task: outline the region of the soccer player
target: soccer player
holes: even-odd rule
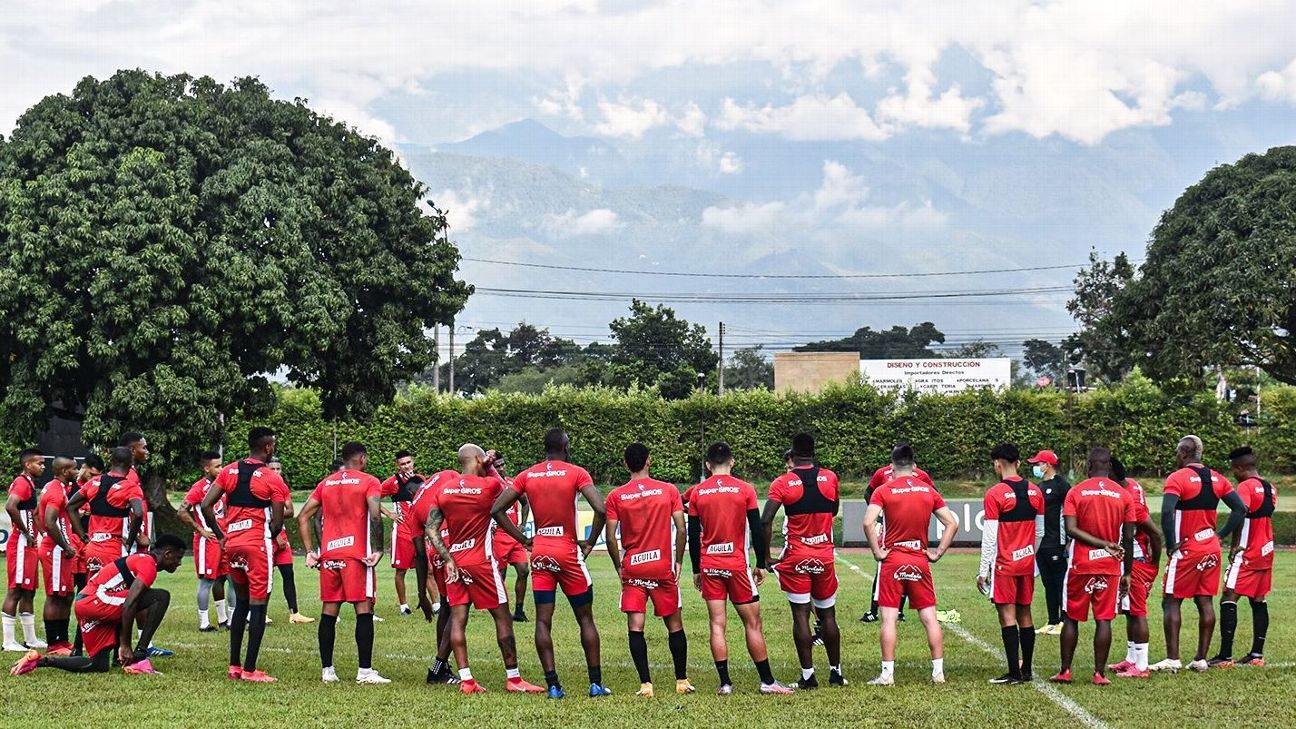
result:
[[[39,550],[38,513],[39,495],[35,481],[44,474],[44,455],[38,449],[30,448],[22,451],[19,457],[21,471],[10,485],[5,507],[13,528],[12,539],[6,550],[8,583],[3,605],[2,625],[3,629],[3,651],[24,652],[31,648],[44,648],[48,645],[36,635],[33,601],[39,582],[40,560]],[[25,640],[21,644],[15,640],[15,629],[19,623],[22,627]]]
[[[563,429],[553,428],[544,435],[546,460],[522,471],[497,499],[491,511],[498,526],[528,549],[532,557],[532,582],[536,613],[535,642],[551,699],[563,698],[565,694],[556,671],[551,633],[556,589],[560,587],[572,608],[580,629],[580,637],[586,660],[590,698],[610,696],[612,692],[602,684],[599,637],[593,614],[593,582],[584,562],[602,532],[605,520],[605,501],[586,470],[570,462],[570,439]],[[527,537],[507,516],[508,509],[524,495],[529,501],[534,519],[534,537]],[[579,540],[576,495],[583,496],[595,514],[586,540]]]
[[[1036,557],[1036,564],[1045,593],[1047,612],[1047,623],[1036,631],[1037,634],[1060,635],[1062,627],[1062,614],[1063,592],[1067,561],[1066,550],[1066,536],[1061,510],[1070,485],[1057,469],[1059,462],[1057,455],[1051,450],[1042,450],[1027,461],[1032,465],[1032,473],[1044,498],[1044,531]]]
[[[1108,666],[1119,678],[1145,678],[1149,677],[1148,662],[1149,630],[1147,620],[1147,605],[1155,580],[1164,544],[1161,532],[1151,519],[1144,490],[1138,481],[1128,476],[1124,464],[1116,457],[1111,458],[1111,479],[1130,493],[1135,505],[1135,535],[1133,545],[1134,556],[1132,570],[1121,577],[1121,611],[1126,615],[1127,637],[1127,656],[1122,662]]]
[[[285,481],[266,466],[275,450],[276,440],[274,432],[267,427],[253,427],[248,434],[249,457],[224,466],[203,500],[201,507],[205,522],[224,545],[237,600],[230,622],[230,660],[227,675],[229,679],[260,683],[271,683],[277,680],[256,667],[266,624],[267,603],[273,587],[273,541],[282,529],[286,503],[290,501],[290,493]],[[223,524],[216,519],[214,507],[223,498],[227,506]],[[241,657],[245,630],[248,634],[247,657]]]
[[[137,432],[127,432],[122,435],[117,445],[129,449],[131,454],[131,467],[127,474],[127,480],[132,482],[142,490],[142,482],[135,468],[146,463],[150,456],[150,452],[147,440],[143,435]],[[145,540],[136,544],[134,550],[139,551],[147,550],[148,541],[152,538],[154,531],[155,506],[149,502],[146,495],[144,499],[145,510],[141,527],[141,534]]]
[[[339,682],[333,661],[337,619],[342,603],[351,603],[356,613],[355,637],[358,653],[357,684],[378,685],[391,683],[372,668],[374,634],[373,603],[375,596],[375,567],[383,555],[383,533],[379,501],[382,484],[367,472],[367,451],[360,442],[344,443],[341,452],[343,467],[320,482],[297,517],[309,568],[320,569],[320,595],[323,606],[318,635],[323,683]],[[319,552],[312,533],[319,512]]]
[[[1237,623],[1237,596],[1246,596],[1250,603],[1253,621],[1253,642],[1250,652],[1236,663],[1241,665],[1264,666],[1264,648],[1269,622],[1268,606],[1266,599],[1272,583],[1273,555],[1274,549],[1272,515],[1277,506],[1277,491],[1273,485],[1259,476],[1257,459],[1251,447],[1242,447],[1229,454],[1233,474],[1238,482],[1238,492],[1247,509],[1244,523],[1231,533],[1230,557],[1221,604],[1221,652],[1209,662],[1212,666],[1226,667],[1235,665],[1232,656],[1232,645]]]
[[[451,650],[449,638],[449,608],[446,590],[444,563],[425,535],[434,494],[447,483],[459,477],[456,470],[445,470],[435,474],[425,482],[416,495],[407,512],[412,527],[421,531],[416,546],[425,552],[422,569],[417,562],[415,571],[424,570],[419,579],[420,603],[428,605],[424,612],[426,620],[432,621],[432,614],[436,615],[437,646],[433,662],[428,670],[426,680],[427,684],[458,684],[459,680],[455,672],[450,670],[449,661]],[[441,535],[443,540],[449,539],[449,532],[442,522]]]
[[[625,448],[623,462],[631,474],[631,480],[610,492],[607,498],[606,542],[609,557],[622,582],[620,608],[626,614],[630,653],[641,683],[637,696],[651,698],[655,695],[649,670],[647,642],[644,634],[647,605],[651,600],[655,616],[663,619],[668,634],[668,642],[674,665],[677,694],[687,694],[696,691],[687,676],[687,639],[683,629],[679,578],[686,544],[683,506],[678,489],[671,484],[650,477],[651,455],[646,445],[635,442]]]
[[[138,478],[132,478],[132,454],[130,448],[118,446],[111,451],[108,471],[85,485],[69,500],[69,512],[77,512],[83,504],[88,504],[90,513],[87,542],[84,549],[87,573],[91,576],[104,566],[124,556],[139,546],[147,549],[148,539],[142,532],[145,515],[145,499]]]
[[[893,466],[889,463],[877,469],[872,475],[865,493],[865,502],[869,501],[877,488],[889,482],[893,477]],[[872,600],[870,608],[858,621],[864,623],[878,622],[878,615],[879,581],[876,573],[873,578],[872,595]],[[913,472],[914,477],[930,485],[934,485],[930,475],[915,465]],[[885,539],[885,522],[879,522],[880,536],[881,541]],[[905,599],[902,595],[900,607],[899,620],[904,621],[904,614],[903,610]],[[899,443],[894,447],[898,448],[909,444]]]
[[[283,581],[283,591],[289,612],[289,624],[306,624],[315,623],[314,619],[300,613],[294,574],[294,557],[290,541],[286,529],[280,531],[275,540],[273,562]],[[276,458],[272,457],[267,466],[282,478],[282,463]],[[294,518],[294,505],[290,499],[284,506],[284,518],[286,523],[288,519]],[[266,624],[271,624],[272,620],[267,615]]]
[[[194,532],[192,550],[199,585],[196,594],[200,632],[215,632],[219,629],[228,627],[224,582],[229,568],[221,546],[215,534],[207,525],[200,506],[204,498],[219,474],[222,466],[219,452],[207,451],[199,456],[198,465],[203,475],[190,487],[177,514],[179,520],[189,526]],[[220,498],[213,510],[218,521],[223,520],[225,513],[225,498]],[[214,595],[218,623],[214,626],[210,620],[210,603]]]
[[[67,457],[57,457],[53,463],[54,478],[43,487],[38,501],[37,522],[38,529],[44,536],[41,542],[40,559],[46,596],[43,614],[46,636],[49,645],[48,654],[59,656],[71,655],[73,648],[69,633],[69,623],[71,612],[71,600],[74,590],[72,571],[73,557],[78,549],[75,545],[82,542],[75,536],[81,524],[73,525],[67,510],[67,494],[76,472],[75,460]]]
[[[69,504],[82,487],[104,472],[105,466],[103,459],[99,455],[91,454],[83,459],[82,465],[68,493]],[[73,583],[76,591],[83,589],[89,581],[85,553],[89,541],[80,537],[76,545],[78,551],[73,560]],[[77,535],[89,534],[89,513],[88,504],[82,503],[78,509],[68,511],[73,518],[80,522],[81,528]],[[72,655],[82,655],[82,638],[79,624],[76,624]]]
[[[731,603],[743,624],[747,648],[760,676],[759,693],[770,695],[788,695],[794,691],[775,679],[769,663],[760,610],[758,589],[765,579],[768,551],[758,509],[755,488],[732,475],[734,456],[728,443],[717,442],[707,450],[706,464],[711,476],[689,490],[689,552],[695,587],[700,591],[708,609],[710,628],[710,646],[719,679],[718,695],[732,695],[733,687],[729,672],[726,633],[726,600]],[[749,549],[756,555],[754,565],[749,554]]]
[[[994,684],[1018,684],[1031,681],[1035,638],[1031,606],[1033,602],[1036,542],[1044,533],[1044,497],[1040,489],[1018,474],[1020,458],[1018,446],[1011,443],[1001,443],[990,452],[994,469],[1001,481],[987,490],[983,500],[984,517],[980,566],[976,581],[979,589],[989,596],[997,611],[1008,669],[1006,674],[989,681]]]
[[[811,434],[799,433],[792,440],[793,470],[780,476],[771,484],[762,517],[767,546],[772,536],[772,523],[781,507],[787,512],[784,527],[786,542],[775,568],[781,587],[791,605],[794,639],[801,668],[801,679],[793,688],[818,689],[813,660],[813,640],[810,624],[812,607],[822,621],[822,635],[830,666],[829,684],[835,686],[847,685],[841,670],[839,630],[835,615],[835,601],[838,585],[834,561],[833,520],[839,509],[839,488],[837,476],[830,470],[815,465],[815,442]]]
[[[491,473],[493,463],[484,450],[473,444],[464,444],[459,450],[460,475],[431,493],[426,535],[444,562],[450,615],[449,626],[450,642],[459,667],[460,691],[465,694],[483,693],[487,690],[473,678],[468,659],[465,629],[470,606],[489,612],[494,620],[497,639],[507,676],[506,687],[508,692],[542,693],[544,689],[523,680],[518,669],[516,644],[506,591],[494,557],[491,542],[491,509],[504,488],[502,481]],[[448,542],[440,535],[443,523],[449,534]]]
[[[514,588],[516,597],[512,616],[515,623],[528,621],[525,611],[525,594],[527,582],[530,574],[529,557],[524,546],[501,529],[496,529],[493,538],[493,551],[500,568],[502,577],[506,576],[506,570],[510,565],[514,568],[516,579]],[[525,497],[521,497],[506,511],[510,521],[517,525],[525,524],[529,516],[529,506]],[[510,482],[506,475],[503,456],[497,452],[494,465],[499,476],[505,480],[507,486]]]
[[[1215,626],[1213,599],[1219,592],[1222,550],[1220,540],[1242,526],[1247,512],[1246,505],[1227,479],[1202,464],[1202,442],[1195,436],[1186,436],[1177,444],[1176,457],[1180,468],[1167,478],[1163,492],[1161,522],[1170,558],[1164,580],[1163,623],[1166,642],[1167,658],[1150,667],[1154,671],[1176,672],[1183,667],[1180,658],[1181,603],[1183,599],[1193,599],[1197,606],[1199,617],[1199,637],[1196,655],[1187,667],[1198,672],[1210,669],[1207,658]],[[1230,513],[1225,526],[1217,532],[1217,508],[1221,500],[1229,507]]]
[[[1072,682],[1071,666],[1078,641],[1079,622],[1087,621],[1091,607],[1096,627],[1094,639],[1095,671],[1092,678],[1093,685],[1110,685],[1110,680],[1105,675],[1111,640],[1111,621],[1116,615],[1121,576],[1132,572],[1134,523],[1136,519],[1135,502],[1131,494],[1110,479],[1111,455],[1107,448],[1094,447],[1089,454],[1087,473],[1089,478],[1070,489],[1063,508],[1067,534],[1072,539],[1067,576],[1067,603],[1061,643],[1061,669],[1049,681],[1068,684]]]
[[[917,476],[913,449],[905,443],[892,449],[892,480],[875,489],[865,514],[864,528],[872,552],[879,565],[881,624],[880,637],[882,658],[881,673],[869,685],[893,685],[899,607],[905,596],[917,611],[927,635],[932,661],[931,681],[937,685],[945,682],[943,667],[943,633],[935,611],[936,599],[930,565],[938,561],[947,551],[957,533],[958,522],[935,487]],[[943,526],[941,542],[935,552],[929,552],[928,529],[933,513]],[[879,522],[885,514],[887,526],[884,537],[880,535]]]
[[[407,521],[407,513],[415,495],[426,479],[415,472],[414,458],[408,450],[399,450],[395,457],[396,473],[381,483],[381,496],[391,498],[393,510],[383,512],[393,523],[391,539],[391,564],[395,571],[395,584],[400,616],[413,615],[408,603],[406,589],[406,575],[417,557],[414,545],[415,539],[421,535],[412,531]]]
[[[106,564],[92,576],[89,582],[76,598],[75,611],[82,630],[87,656],[43,656],[33,649],[12,666],[11,675],[21,675],[40,668],[54,668],[74,673],[107,673],[115,656],[127,674],[157,674],[150,663],[148,647],[169,606],[170,596],[166,590],[152,587],[160,571],[175,572],[182,560],[185,550],[185,541],[173,535],[160,535],[147,551],[134,553]],[[135,649],[131,648],[132,625],[141,622],[142,630]]]

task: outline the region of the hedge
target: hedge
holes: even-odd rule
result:
[[[656,475],[683,484],[700,477],[702,453],[712,441],[724,439],[734,447],[740,474],[758,483],[780,472],[790,437],[803,429],[817,435],[820,462],[850,480],[863,479],[888,459],[891,446],[901,439],[913,443],[922,466],[939,478],[985,478],[990,474],[989,449],[1002,439],[1016,442],[1024,453],[1048,447],[1082,470],[1084,453],[1093,445],[1110,445],[1136,473],[1163,474],[1174,468],[1174,445],[1183,434],[1193,432],[1205,440],[1209,464],[1222,469],[1227,451],[1252,439],[1270,466],[1296,469],[1296,432],[1288,415],[1296,415],[1296,388],[1271,388],[1265,395],[1261,429],[1249,434],[1235,424],[1235,410],[1206,391],[1184,393],[1165,390],[1136,373],[1119,385],[1069,397],[1055,390],[970,391],[951,396],[883,393],[864,385],[839,386],[816,395],[781,395],[762,390],[737,391],[722,397],[701,393],[684,400],[666,401],[646,392],[558,387],[539,395],[495,394],[468,400],[439,395],[424,388],[411,388],[366,423],[324,420],[317,393],[300,389],[283,389],[277,410],[265,422],[279,433],[279,454],[290,482],[300,489],[313,485],[328,469],[337,444],[354,438],[368,445],[373,473],[390,474],[394,453],[405,447],[415,454],[421,472],[453,467],[457,446],[469,441],[505,452],[514,469],[543,458],[541,442],[545,429],[562,425],[572,437],[572,457],[603,483],[618,483],[625,476],[620,456],[626,444],[639,439],[650,446]],[[248,422],[232,421],[227,444],[238,454]]]

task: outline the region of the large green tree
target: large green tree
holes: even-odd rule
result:
[[[539,373],[565,364],[575,366],[583,357],[581,348],[573,341],[552,336],[547,328],[539,328],[522,321],[507,334],[496,328],[479,330],[476,336],[465,344],[462,353],[455,357],[456,390],[470,393],[482,391],[494,387],[506,376],[534,369],[537,373],[526,380],[543,380]],[[447,365],[442,365],[442,378],[448,381]]]
[[[909,328],[894,325],[890,330],[875,331],[868,327],[862,327],[849,337],[835,340],[824,340],[797,347],[793,351],[804,352],[826,351],[833,352],[858,352],[863,359],[920,358],[933,358],[937,356],[930,346],[934,343],[944,343],[945,335],[930,322],[924,322]]]
[[[49,95],[21,116],[11,138],[0,145],[0,419],[27,434],[44,426],[53,406],[82,415],[84,439],[92,445],[110,444],[124,429],[143,431],[154,444],[149,500],[159,503],[163,479],[186,465],[194,451],[219,441],[224,416],[273,408],[272,377],[319,389],[327,416],[365,417],[393,397],[396,384],[425,369],[436,357],[427,329],[460,311],[472,288],[454,279],[459,253],[446,237],[446,217],[427,203],[422,186],[375,140],[311,111],[305,101],[276,101],[262,83],[249,77],[224,86],[211,79],[124,71],[102,81],[86,77],[70,95]]]
[[[662,396],[673,399],[685,397],[714,375],[719,359],[703,326],[678,318],[674,310],[663,305],[652,306],[645,302],[633,299],[629,316],[614,319],[609,326],[614,342],[610,345],[592,345],[586,349],[586,378],[592,383],[622,388],[632,384],[648,387],[657,387]]]

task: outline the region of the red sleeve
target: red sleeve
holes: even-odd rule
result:
[[[1164,491],[1164,495],[1174,495],[1182,497],[1183,493],[1182,485],[1180,481],[1180,472],[1177,471],[1169,476],[1165,482]]]
[[[781,504],[786,496],[786,478],[781,476],[771,483],[768,494],[768,499],[777,502]]]
[[[144,497],[142,490],[137,482],[132,483],[128,481],[124,480],[118,484],[123,487],[116,490],[110,490],[106,498],[109,504],[118,508],[122,508],[128,505],[131,500],[137,499],[143,501]]]
[[[237,481],[237,468],[235,463],[222,468],[215,480],[216,485],[220,487],[222,491],[228,493],[232,491]],[[231,466],[234,466],[232,476],[231,473]]]
[[[1078,498],[1079,488],[1073,487],[1068,492],[1064,500],[1063,511],[1063,516],[1077,516],[1077,509],[1076,509]]]
[[[318,503],[322,503],[323,482],[320,482],[315,488],[312,492],[309,498],[314,500]]]
[[[746,493],[746,509],[749,511],[758,508],[757,496],[754,488],[747,484]]]
[[[683,501],[678,488],[674,488],[671,490],[672,498],[672,511],[683,511]]]
[[[868,484],[868,488],[875,489],[885,483],[885,478],[884,474],[886,469],[884,467],[876,470],[873,474]]]
[[[606,520],[619,520],[617,506],[620,489],[619,488],[612,491],[605,500]]]
[[[390,496],[396,494],[398,490],[396,476],[394,475],[381,482],[379,489],[379,495],[382,497]]]
[[[939,491],[935,491],[933,485],[933,505],[932,510],[935,511],[946,507],[946,503]]]
[[[489,487],[489,490],[493,500],[498,498],[500,494],[502,494],[506,486],[506,482],[504,478],[498,477],[494,477],[489,479],[491,483]]]
[[[291,500],[291,492],[286,482],[278,474],[270,473],[274,477],[270,480],[271,494],[270,501],[275,502],[285,503]]]
[[[199,506],[205,497],[206,489],[202,487],[206,484],[206,479],[200,479],[191,486],[184,499],[185,504],[191,506]]]
[[[123,481],[126,484],[143,488],[137,472],[134,467],[131,467]]]
[[[876,488],[873,493],[869,501],[870,505],[877,505],[880,507],[884,507],[884,495],[890,491],[884,488]]]
[[[142,580],[145,584],[151,587],[155,582],[158,575],[157,566],[153,559],[147,554],[139,554],[144,559],[136,560],[130,565],[132,571],[135,575],[136,579]]]
[[[690,516],[697,516],[697,510],[695,501],[693,499],[689,499],[687,503],[687,514]]]
[[[1233,486],[1229,480],[1220,474],[1212,472],[1213,477],[1212,484],[1216,496],[1221,498],[1234,490]]]
[[[918,479],[930,486],[934,487],[934,483],[930,475],[921,469],[915,467],[915,474]]]
[[[1127,490],[1122,489],[1124,507],[1124,522],[1138,522],[1142,520],[1139,518],[1138,505],[1132,494]]]
[[[1032,502],[1036,515],[1040,515],[1044,514],[1045,508],[1045,504],[1043,494],[1037,484],[1037,494],[1035,498]]]
[[[525,494],[526,486],[528,479],[529,471],[524,470],[513,479],[510,486],[517,494]]]
[[[366,499],[375,496],[380,497],[384,495],[389,495],[385,491],[384,482],[380,483],[376,478],[370,478],[369,482],[367,485],[365,493]],[[391,480],[394,484],[394,476]]]
[[[575,488],[579,490],[594,483],[591,476],[584,468],[576,467],[576,477]]]
[[[10,490],[10,494],[17,497],[21,500],[26,500],[31,498],[33,491],[30,483],[26,478],[18,477],[11,485]]]
[[[1000,515],[1000,506],[997,492],[998,486],[996,485],[987,491],[983,499],[984,517],[986,519],[998,520]]]

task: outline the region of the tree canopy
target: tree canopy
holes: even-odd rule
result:
[[[932,322],[923,322],[911,328],[896,326],[884,331],[875,331],[868,327],[859,328],[852,336],[841,339],[820,341],[793,348],[799,352],[858,352],[863,359],[933,358],[937,356],[930,346],[934,343],[945,343],[945,335],[937,329]]]

